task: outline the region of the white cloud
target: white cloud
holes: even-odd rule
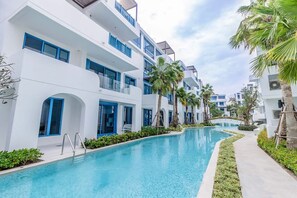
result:
[[[156,42],[160,41],[167,40],[176,53],[177,59],[180,59],[188,65],[195,65],[198,69],[200,76],[205,83],[211,83],[217,92],[229,94],[235,93],[241,89],[244,83],[248,83],[249,65],[250,58],[247,52],[239,51],[241,52],[233,51],[228,45],[229,39],[235,31],[242,17],[236,13],[237,8],[241,5],[249,3],[249,0],[239,0],[235,1],[234,5],[229,5],[223,10],[219,16],[210,20],[203,24],[198,24],[190,19],[195,10],[199,11],[199,6],[208,2],[207,0],[138,0],[139,12],[139,21],[141,25],[150,35]],[[177,34],[179,28],[183,27],[186,22],[190,24],[193,35],[182,37]],[[227,5],[227,0],[219,2]],[[216,12],[216,10],[209,10],[209,12]],[[185,28],[184,32],[189,31]]]

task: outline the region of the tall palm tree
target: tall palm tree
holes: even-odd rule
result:
[[[177,127],[178,125],[178,101],[176,92],[178,87],[179,82],[181,82],[184,77],[184,74],[182,69],[179,63],[179,61],[176,61],[171,64],[167,65],[169,66],[170,73],[171,89],[173,96],[173,120],[172,125],[173,127]]]
[[[168,66],[165,62],[165,59],[161,57],[157,59],[157,64],[152,66],[152,69],[149,75],[150,75],[150,83],[152,84],[152,88],[153,92],[158,94],[158,105],[156,115],[156,128],[159,128],[160,126],[160,114],[161,106],[162,96],[166,95],[170,90],[170,71]]]
[[[296,61],[297,45],[297,38],[296,31],[297,27],[296,16],[296,12],[288,12],[290,16],[284,11],[286,8],[281,6],[289,2],[294,3],[292,0],[278,0],[272,1],[258,0],[253,2],[248,6],[242,6],[238,11],[246,17],[241,22],[235,35],[230,39],[230,43],[233,48],[238,48],[242,45],[252,53],[258,48],[263,49],[263,54],[257,56],[252,62],[252,70],[255,76],[261,76],[266,68],[273,65],[277,65],[279,70],[279,74],[284,102],[288,112],[293,112],[294,108],[291,86],[287,83],[297,81],[297,65]],[[287,147],[292,148],[297,147],[297,139],[288,137],[297,137],[297,124],[293,113],[286,113],[286,124],[288,136],[287,141]],[[286,10],[290,10],[293,8],[288,8]],[[295,17],[291,16],[295,13]]]
[[[177,90],[177,95],[179,99],[179,100],[184,107],[185,107],[186,111],[186,117],[184,123],[187,124],[188,124],[188,117],[187,119],[188,111],[188,107],[189,103],[190,93],[187,93],[183,87],[182,87]]]
[[[209,123],[209,119],[208,106],[210,102],[211,97],[214,93],[213,87],[209,84],[204,85],[206,86],[202,86],[201,92],[201,96],[200,96],[202,100],[204,109],[204,123]]]
[[[197,123],[195,121],[194,109],[195,107],[200,108],[200,98],[198,97],[196,97],[196,95],[192,93],[189,98],[189,104],[191,107],[191,116],[192,124],[193,124]]]

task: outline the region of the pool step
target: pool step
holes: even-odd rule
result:
[[[85,155],[79,155],[81,156],[74,157],[73,160],[73,164],[77,164],[82,163],[85,159]]]

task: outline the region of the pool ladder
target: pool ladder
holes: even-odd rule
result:
[[[66,136],[67,138],[70,143],[71,148],[73,153],[73,157],[75,157],[75,151],[77,143],[77,136],[80,141],[84,149],[84,154],[86,154],[86,147],[79,133],[76,133],[75,136],[74,141],[74,145],[72,142],[70,137],[68,133],[65,133],[63,137],[62,146],[61,154],[62,156],[64,152],[65,142]]]

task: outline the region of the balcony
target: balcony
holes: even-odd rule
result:
[[[115,2],[115,7],[128,22],[135,27],[135,19],[132,17],[131,16],[123,7],[121,4],[116,1]]]
[[[102,26],[107,30],[118,36],[120,36],[121,40],[126,41],[124,42],[135,39],[139,37],[140,31],[138,25],[136,21],[127,11],[127,9],[131,8],[138,5],[133,1],[124,1],[125,4],[121,4],[115,0],[98,0],[89,6],[83,9],[89,14],[90,18]]]
[[[107,77],[99,74],[98,77],[99,75],[100,82],[100,86],[101,88],[109,90],[126,94],[130,94],[130,85],[125,84],[124,86],[121,86],[121,82]]]
[[[184,81],[189,85],[192,87],[199,87],[199,82],[198,78],[194,75],[193,71],[189,70],[185,70],[187,71],[184,71]]]
[[[260,79],[256,77],[257,76],[251,75],[249,77],[249,81],[252,82],[256,82]]]
[[[132,52],[131,48],[130,48],[124,44],[115,37],[110,34],[109,37],[109,44],[127,56],[131,58],[132,56]]]
[[[49,1],[35,0],[27,0],[9,20],[12,23],[17,26],[24,27],[30,32],[35,32],[43,36],[49,38],[57,43],[63,43],[64,45],[69,47],[69,50],[74,49],[86,52],[88,56],[95,57],[108,65],[112,65],[118,69],[118,71],[123,72],[138,70],[139,66],[137,65],[138,59],[137,55],[131,53],[130,57],[120,51],[109,44],[109,39],[110,33],[96,23],[72,5],[66,1],[54,0]],[[57,9],[57,5],[59,5],[61,9]],[[127,49],[127,54],[129,54],[129,49]]]

